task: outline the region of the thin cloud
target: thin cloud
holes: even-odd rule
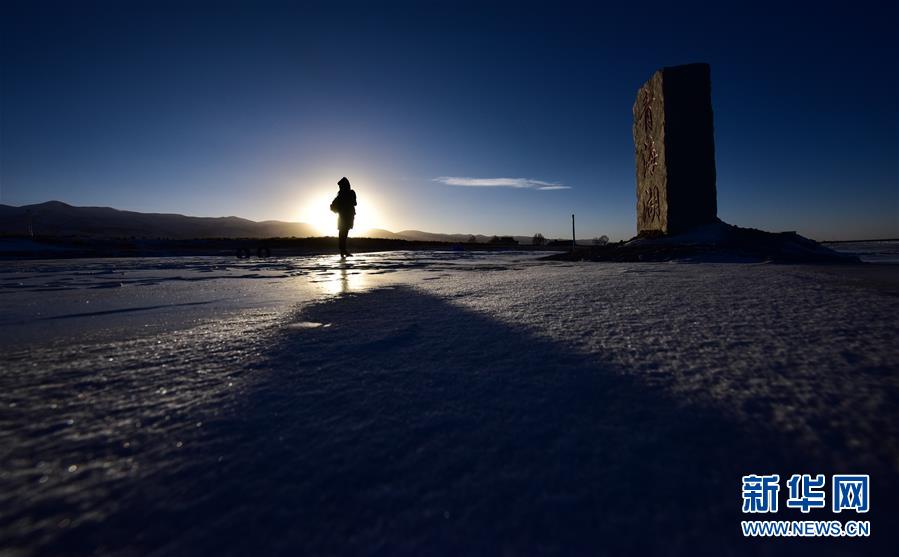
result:
[[[556,182],[552,182],[523,178],[481,178],[461,177],[445,176],[443,177],[434,178],[434,181],[452,186],[471,187],[503,187],[521,189],[554,190],[571,189],[571,187]]]

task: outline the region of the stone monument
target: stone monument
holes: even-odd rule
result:
[[[699,63],[664,68],[658,71],[639,89],[633,109],[634,122],[633,129],[636,157],[637,193],[637,235],[657,233],[674,234],[685,231],[695,226],[717,221],[716,179],[713,122],[711,103],[710,70],[708,64]]]

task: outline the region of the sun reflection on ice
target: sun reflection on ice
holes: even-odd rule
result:
[[[352,292],[360,292],[371,288],[371,279],[365,271],[357,269],[354,270],[352,264],[345,261],[340,261],[335,267],[323,271],[318,277],[317,284],[324,293],[332,296],[346,294]]]

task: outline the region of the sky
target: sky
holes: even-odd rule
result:
[[[0,204],[23,205],[55,199],[75,205],[108,206],[130,210],[309,222],[332,227],[328,205],[342,176],[349,176],[359,200],[357,228],[415,229],[433,232],[570,236],[570,214],[576,214],[579,237],[629,238],[635,234],[636,185],[631,110],[638,88],[660,67],[695,62],[711,64],[719,217],[729,223],[775,231],[793,230],[817,239],[899,238],[899,88],[897,84],[897,8],[894,2],[639,2],[605,3],[375,2],[64,2],[10,0],[0,10]]]

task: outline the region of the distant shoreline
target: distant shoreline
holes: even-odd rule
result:
[[[262,259],[275,257],[337,255],[337,238],[332,236],[297,238],[208,238],[186,239],[121,238],[57,237],[0,236],[0,260],[157,257],[209,256]],[[570,252],[571,241],[555,240],[543,245],[514,243],[452,242],[373,238],[350,238],[351,250],[357,253],[397,251],[516,251],[539,251]],[[823,245],[877,244],[895,242],[899,239],[876,239],[872,240],[841,240],[820,242]],[[578,241],[578,251],[600,249],[588,240]]]
[[[899,238],[884,238],[880,239],[874,239],[852,240],[828,240],[820,241],[821,244],[831,244],[854,243],[863,243],[886,242],[899,242]]]
[[[110,239],[66,237],[46,237],[36,238],[7,236],[0,238],[0,260],[93,258],[98,257],[146,257],[211,256],[251,258],[322,255],[337,254],[337,238],[328,236],[301,238],[216,238],[194,239],[154,239],[146,238]],[[359,253],[408,250],[483,251],[562,251],[570,249],[570,244],[537,246],[529,244],[505,243],[468,243],[369,238],[350,238],[350,250]]]

